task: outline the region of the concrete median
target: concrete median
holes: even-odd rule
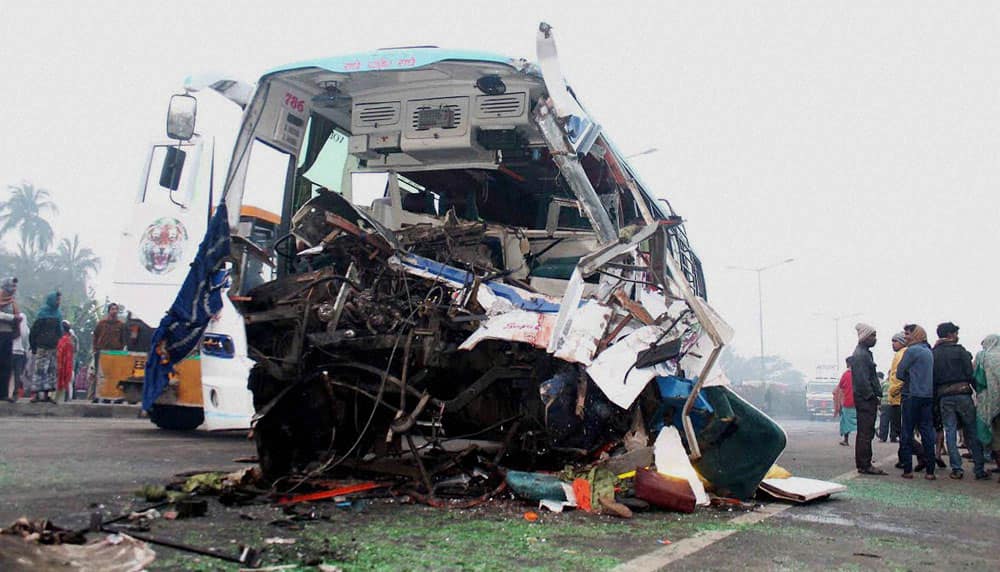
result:
[[[25,399],[14,403],[0,402],[0,417],[68,417],[91,418],[123,418],[132,419],[145,416],[139,405],[95,403],[90,403],[79,401],[52,403],[32,403]]]

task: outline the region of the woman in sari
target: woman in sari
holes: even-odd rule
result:
[[[839,412],[840,420],[840,434],[843,439],[838,443],[843,446],[849,446],[849,434],[857,431],[857,418],[853,390],[853,381],[850,366],[850,358],[847,358],[847,364],[848,368],[842,375],[837,388],[834,393],[835,409]]]
[[[34,374],[32,388],[35,394],[32,398],[31,402],[45,401],[55,403],[50,395],[56,388],[56,352],[59,341],[63,334],[62,327],[62,315],[60,310],[61,296],[60,292],[53,292],[46,297],[45,304],[39,311],[35,321],[31,328],[29,337],[30,347],[35,359]]]
[[[56,398],[57,403],[61,397],[63,401],[69,401],[72,393],[71,385],[74,374],[74,365],[75,343],[72,330],[69,322],[64,320],[62,326],[64,332],[57,345],[56,352],[57,371]]]
[[[976,356],[975,361],[977,400],[977,420],[978,436],[984,447],[992,451],[994,460],[1000,463],[1000,335],[992,334],[982,340],[982,349]]]

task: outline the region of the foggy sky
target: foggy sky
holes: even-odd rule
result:
[[[761,266],[793,257],[797,260],[763,274],[765,352],[785,355],[807,375],[834,358],[834,322],[813,314],[863,314],[840,322],[841,359],[854,348],[853,322],[864,319],[880,330],[878,363],[887,368],[889,336],[905,322],[918,321],[930,331],[941,320],[959,323],[964,344],[975,353],[983,336],[1000,329],[994,304],[1000,150],[999,4],[988,2],[627,2],[610,7],[606,2],[272,2],[173,2],[3,2],[0,40],[0,186],[28,181],[51,191],[62,212],[55,224],[59,238],[77,233],[105,262],[95,287],[103,297],[109,290],[117,242],[138,186],[145,145],[162,136],[167,99],[189,74],[220,69],[251,81],[264,70],[291,61],[392,46],[419,45],[480,49],[534,59],[535,30],[542,19],[553,25],[565,73],[586,106],[627,155],[655,146],[660,151],[633,159],[644,181],[686,218],[689,235],[705,266],[710,301],[736,330],[735,350],[753,356],[759,351],[756,275],[727,270],[726,266]],[[199,131],[235,129],[238,112],[202,97]]]

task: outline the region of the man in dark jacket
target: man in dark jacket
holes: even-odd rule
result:
[[[855,327],[859,341],[850,361],[853,384],[853,392],[858,426],[855,444],[855,459],[858,472],[862,474],[877,475],[886,475],[885,471],[872,465],[872,441],[875,435],[875,426],[881,393],[881,388],[877,375],[875,363],[870,348],[876,344],[877,336],[874,327],[859,322]]]
[[[933,449],[936,438],[933,420],[933,377],[934,357],[928,344],[925,330],[918,325],[911,324],[904,327],[907,348],[897,366],[896,375],[902,383],[901,419],[902,423],[899,454],[900,466],[903,470],[902,478],[912,479],[914,471],[926,470],[925,479],[934,480],[935,459]],[[922,446],[918,447],[914,439],[914,430],[919,430]],[[920,460],[918,466],[914,470],[912,462],[914,452]]]
[[[99,321],[93,332],[92,343],[94,354],[94,372],[90,379],[86,395],[86,399],[97,402],[96,390],[98,382],[101,377],[100,364],[100,358],[102,351],[121,350],[126,347],[126,339],[125,324],[118,319],[119,308],[116,303],[109,303],[106,317]]]
[[[957,432],[959,425],[968,437],[967,441],[973,457],[975,475],[977,480],[989,478],[984,467],[984,459],[981,444],[977,438],[976,419],[976,409],[972,398],[974,373],[971,354],[957,342],[959,327],[949,321],[937,326],[938,339],[933,349],[934,362],[933,379],[935,394],[939,402],[951,468],[950,478],[961,479],[964,475],[962,460],[957,444]]]

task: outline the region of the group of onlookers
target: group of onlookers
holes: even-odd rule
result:
[[[29,396],[31,402],[55,402],[72,400],[77,369],[75,365],[78,343],[76,335],[70,323],[63,318],[60,307],[61,295],[58,291],[49,293],[30,327],[27,316],[18,308],[16,298],[18,278],[8,278],[0,282],[0,400],[15,402],[22,396]],[[94,373],[97,369],[101,350],[122,349],[125,345],[124,324],[117,319],[117,304],[109,304],[107,316],[99,322],[94,332]],[[86,399],[95,399],[96,375],[90,375]]]
[[[878,434],[879,440],[899,441],[897,468],[902,469],[902,478],[912,479],[914,473],[924,471],[926,479],[933,480],[936,466],[946,467],[941,453],[947,448],[952,479],[964,478],[960,439],[968,449],[976,480],[990,478],[985,465],[990,455],[1000,465],[1000,335],[990,335],[982,340],[982,349],[974,358],[959,342],[959,327],[951,322],[943,322],[936,327],[937,339],[932,348],[923,327],[909,323],[891,338],[894,354],[887,379],[881,384],[870,349],[876,344],[877,336],[874,327],[861,323],[855,325],[859,341],[835,393],[840,412],[842,445],[849,445],[849,433],[856,431],[855,460],[857,469],[861,474],[884,475],[885,471],[872,464],[872,440],[876,434],[876,415],[882,416]]]
[[[15,402],[23,395],[30,396],[32,403],[42,401],[52,403],[72,400],[77,370],[76,361],[78,344],[76,334],[68,321],[64,320],[61,309],[62,295],[57,291],[48,295],[29,327],[27,317],[17,306],[17,278],[8,278],[0,282],[0,400]],[[123,349],[126,344],[125,325],[118,317],[118,304],[110,303],[107,309],[107,313],[97,324],[93,333],[94,366],[87,378],[87,400],[96,401],[97,372],[102,351]]]
[[[48,294],[33,323],[29,326],[27,316],[17,307],[16,296],[18,282],[16,278],[9,278],[0,283],[0,398],[14,403],[22,394],[31,395],[31,402],[69,400],[72,396],[72,382],[75,372],[74,360],[77,346],[77,338],[70,323],[63,319],[60,308],[61,295],[58,291]]]

